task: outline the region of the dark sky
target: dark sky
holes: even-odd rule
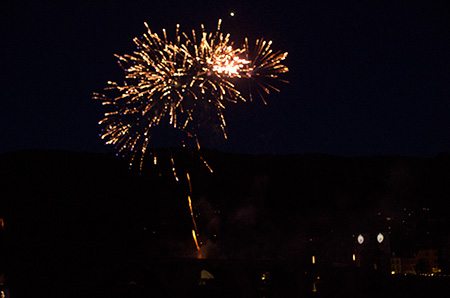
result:
[[[113,151],[112,147],[104,146],[98,135],[101,128],[97,125],[104,111],[100,103],[92,99],[92,92],[101,92],[109,79],[121,81],[122,73],[113,54],[131,53],[134,49],[132,39],[145,33],[144,21],[157,33],[164,27],[172,34],[178,22],[185,31],[199,30],[202,22],[210,32],[214,30],[218,19],[224,18],[223,31],[231,33],[238,45],[245,35],[252,40],[261,37],[273,40],[273,48],[290,52],[285,62],[291,71],[285,76],[291,84],[280,84],[281,92],[269,95],[267,107],[258,101],[230,106],[227,112],[229,140],[219,144],[216,149],[244,153],[320,153],[344,156],[391,155],[433,156],[450,150],[450,1],[299,1],[294,7],[294,1],[125,1],[46,1],[54,4],[40,4],[35,1],[10,1],[2,5],[0,20],[2,42],[1,51],[2,75],[0,93],[0,153],[32,148],[98,152]]]

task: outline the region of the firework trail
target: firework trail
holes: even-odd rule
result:
[[[191,199],[192,195],[192,188],[191,184],[190,177],[189,173],[187,173],[187,177],[189,185],[189,194],[187,198],[188,198],[188,202],[190,210],[191,218],[193,222],[195,232],[197,235],[199,234],[193,211],[192,203]]]
[[[200,249],[197,239],[195,230],[192,230],[192,235],[198,252]]]
[[[167,125],[183,132],[195,141],[196,147],[200,149],[200,139],[204,130],[219,130],[226,140],[226,123],[223,112],[227,103],[252,100],[255,92],[264,102],[264,96],[272,90],[278,91],[272,83],[279,80],[278,75],[288,72],[288,68],[282,64],[288,53],[274,52],[271,47],[272,42],[258,39],[253,47],[250,47],[247,37],[242,47],[236,47],[230,39],[230,34],[220,33],[221,20],[219,20],[216,32],[206,32],[202,24],[200,35],[194,31],[189,35],[181,31],[177,24],[174,41],[169,41],[165,29],[161,35],[152,32],[146,22],[147,32],[142,37],[133,39],[137,49],[131,54],[116,55],[119,64],[125,72],[124,84],[109,81],[105,90],[107,94],[94,93],[94,98],[109,106],[110,110],[99,123],[103,128],[100,136],[108,144],[115,145],[119,152],[131,153],[130,167],[138,159],[140,170],[149,147],[154,126]],[[248,87],[238,89],[237,84]]]

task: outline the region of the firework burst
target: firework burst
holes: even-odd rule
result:
[[[289,71],[282,63],[288,54],[271,50],[272,41],[257,40],[254,47],[250,47],[246,37],[243,47],[236,47],[230,39],[230,34],[220,33],[221,20],[219,20],[216,32],[207,32],[202,24],[199,36],[193,29],[190,35],[180,31],[177,24],[174,41],[169,41],[165,29],[161,35],[152,32],[145,22],[148,31],[142,37],[133,39],[137,49],[133,54],[117,55],[119,65],[123,68],[125,75],[124,84],[109,81],[105,94],[94,93],[94,98],[102,101],[103,105],[110,105],[110,110],[99,123],[103,126],[101,136],[107,144],[114,144],[120,152],[131,152],[131,163],[140,155],[140,169],[149,146],[153,127],[161,125],[168,125],[183,132],[195,141],[197,148],[200,148],[199,140],[202,130],[219,129],[226,140],[226,124],[223,112],[227,103],[252,100],[255,92],[264,102],[264,95],[269,94],[270,90],[278,90],[271,83],[279,80],[278,76]],[[240,91],[236,86],[239,81],[247,82]]]

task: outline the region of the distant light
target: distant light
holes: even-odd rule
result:
[[[355,261],[356,261],[356,255],[354,253],[352,256],[352,260]]]
[[[313,293],[317,292],[317,289],[316,284],[317,283],[313,282],[313,287],[312,292],[315,292]]]
[[[363,235],[359,234],[357,238],[357,240],[359,244],[363,244],[365,239],[364,239]]]
[[[315,256],[312,256],[312,264],[315,264]]]
[[[393,275],[397,273],[395,271],[391,271],[392,276]]]
[[[233,17],[235,16],[235,13],[234,12],[230,12],[230,16]]]
[[[382,243],[384,240],[384,235],[381,233],[380,232],[377,236],[377,239],[378,243]]]
[[[207,280],[216,278],[208,271],[206,270],[201,270],[200,275],[202,277],[199,277],[203,280]]]

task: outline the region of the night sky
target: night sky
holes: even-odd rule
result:
[[[157,33],[164,27],[172,35],[178,22],[184,31],[199,30],[203,22],[209,32],[215,30],[218,18],[223,18],[223,32],[230,32],[237,45],[246,35],[251,40],[262,37],[273,40],[273,48],[290,52],[285,62],[291,71],[285,77],[290,83],[277,85],[282,91],[268,96],[266,106],[259,101],[229,105],[227,112],[228,142],[217,142],[216,150],[255,154],[289,154],[320,153],[344,156],[391,155],[430,156],[450,150],[450,1],[300,1],[294,6],[294,1],[163,1],[43,1],[10,1],[2,5],[0,15],[2,75],[0,93],[0,153],[26,149],[58,149],[89,152],[109,152],[115,149],[104,145],[99,137],[100,127],[97,123],[105,111],[99,102],[92,99],[92,92],[102,92],[108,80],[121,81],[123,75],[113,55],[130,53],[135,49],[132,39],[146,32],[144,21]]]

